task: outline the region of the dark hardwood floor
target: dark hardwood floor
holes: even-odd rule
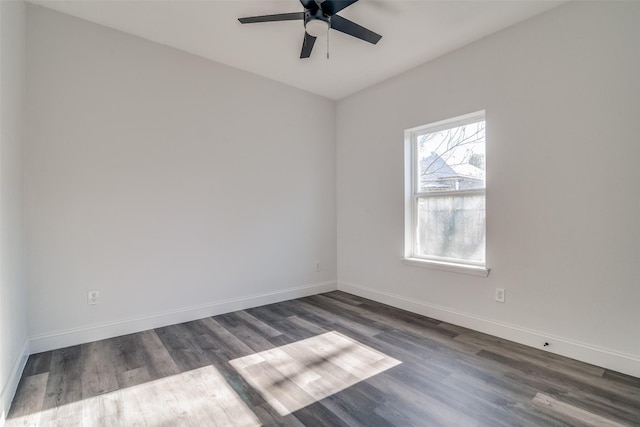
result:
[[[29,356],[6,426],[26,425],[203,426],[216,425],[361,426],[640,426],[640,383],[639,379],[462,328],[337,291]]]

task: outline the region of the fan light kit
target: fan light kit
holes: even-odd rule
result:
[[[330,27],[328,22],[319,19],[315,19],[307,22],[305,26],[305,30],[307,34],[316,38],[321,36],[327,33]]]
[[[240,23],[244,24],[251,23],[272,22],[296,20],[304,20],[305,33],[301,51],[300,58],[309,58],[317,37],[329,33],[329,29],[333,29],[370,43],[375,44],[380,40],[382,36],[355,23],[338,15],[338,12],[359,0],[300,0],[304,10],[303,12],[297,12],[239,18]]]

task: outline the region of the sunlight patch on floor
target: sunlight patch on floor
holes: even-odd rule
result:
[[[214,366],[207,366],[201,368],[97,396],[27,415],[14,417],[7,421],[5,427],[21,426],[72,425],[76,426],[133,425],[155,426],[178,425],[209,426],[260,426],[259,420],[235,392]]]
[[[259,391],[267,402],[283,417],[315,402],[332,395],[401,363],[401,362],[339,333],[332,331],[287,345],[229,361],[249,384]]]

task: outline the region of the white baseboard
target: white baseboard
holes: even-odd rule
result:
[[[49,333],[31,337],[30,342],[31,353],[36,353],[123,335],[209,317],[216,315],[307,296],[332,291],[337,289],[336,281],[331,281],[259,294],[238,298],[224,300],[162,313],[155,315],[126,319],[120,321],[90,325],[83,327]]]
[[[17,390],[18,385],[26,364],[30,352],[29,345],[29,340],[25,338],[19,353],[15,359],[9,376],[5,384],[0,384],[2,388],[0,392],[0,427],[4,425],[7,416],[13,399]]]
[[[351,283],[339,282],[337,289],[362,297],[429,317],[536,348],[630,375],[640,378],[640,357],[550,334],[544,332],[521,327],[462,312],[410,298],[391,294]],[[549,345],[543,347],[546,341]]]

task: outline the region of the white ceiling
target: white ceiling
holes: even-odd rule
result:
[[[272,79],[333,99],[339,99],[519,22],[557,6],[563,2],[512,0],[508,1],[408,0],[362,0],[341,11],[340,15],[384,36],[376,46],[335,31],[330,32],[330,59],[326,60],[326,37],[318,37],[310,59],[299,59],[304,30],[302,21],[249,24],[240,24],[236,18],[258,15],[302,11],[299,0],[198,0],[73,0],[69,1],[35,0],[30,2],[129,33]]]

